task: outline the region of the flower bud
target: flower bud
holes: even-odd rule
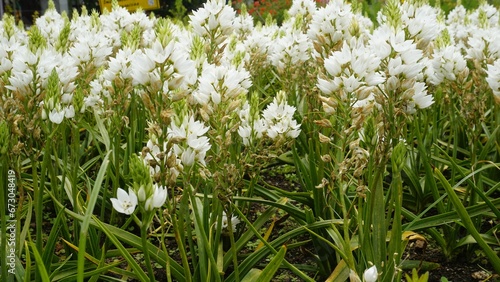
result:
[[[391,158],[393,169],[393,170],[400,171],[402,170],[404,164],[406,159],[407,147],[405,143],[406,142],[399,142],[394,148],[392,153]]]
[[[323,155],[321,156],[321,160],[326,163],[331,162],[332,160],[331,156],[328,154]]]
[[[329,143],[331,141],[330,138],[320,133],[318,133],[319,135],[319,139],[320,143]]]
[[[366,269],[363,275],[363,278],[365,282],[373,282],[377,281],[378,277],[378,272],[376,267],[375,265],[371,267],[367,269]]]
[[[399,88],[400,86],[400,81],[397,77],[393,76],[392,76],[387,79],[386,89],[389,91],[393,91]]]
[[[329,121],[331,120],[326,119],[323,119],[319,120],[315,120],[314,122],[315,124],[320,126],[323,127],[331,128],[332,126],[331,122]]]

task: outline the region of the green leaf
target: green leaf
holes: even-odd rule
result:
[[[76,281],[83,282],[84,275],[84,271],[85,253],[88,231],[89,226],[91,217],[101,189],[102,182],[105,176],[109,162],[109,156],[112,151],[108,151],[108,152],[104,158],[101,166],[98,173],[96,180],[92,189],[90,197],[80,230],[79,250],[78,255],[78,277]]]
[[[341,260],[337,265],[332,273],[325,281],[326,282],[345,281],[349,278],[350,270],[344,260]]]
[[[253,267],[241,281],[242,282],[251,282],[260,281],[259,278],[262,272],[262,270],[254,268]]]
[[[44,260],[45,265],[49,265],[51,264],[54,253],[55,246],[58,240],[59,232],[60,229],[62,225],[63,220],[65,213],[61,210],[57,216],[55,220],[47,241],[47,243],[44,249],[42,256],[43,262]]]
[[[133,269],[139,280],[144,281],[149,281],[148,277],[146,274],[131,255],[127,250],[121,243],[117,238],[114,233],[111,231],[103,224],[96,218],[94,216],[94,221],[98,224],[100,228],[107,236],[110,241],[119,249],[121,254]],[[80,273],[80,262],[79,265],[78,277],[83,279],[84,273]],[[85,253],[82,252],[82,256],[85,256]]]
[[[29,243],[28,243],[31,248],[32,252],[35,259],[36,265],[36,269],[40,276],[43,282],[50,282],[50,279],[46,268],[44,264],[41,256],[37,248],[34,243],[30,241]]]
[[[261,273],[258,281],[266,282],[271,281],[271,280],[283,261],[287,250],[286,245],[283,245],[278,252],[264,269]]]
[[[451,223],[460,220],[460,218],[455,211],[451,211],[432,216],[421,218],[420,216],[415,218],[415,220],[409,223],[403,225],[403,230],[407,230],[410,229],[414,231],[424,229],[435,227],[442,225]],[[465,209],[469,217],[474,217],[479,215],[483,215],[491,213],[491,209],[489,205],[485,203],[481,203],[473,206],[468,207]],[[491,204],[495,206],[500,206],[500,198],[496,198],[498,199],[491,200]],[[412,213],[403,208],[404,215]],[[493,216],[495,214],[490,214]]]

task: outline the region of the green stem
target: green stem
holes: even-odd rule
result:
[[[45,186],[45,180],[47,173],[47,169],[50,165],[51,155],[51,142],[46,142],[46,146],[43,154],[43,158],[41,170],[41,178],[39,183],[35,183],[36,176],[35,178],[36,173],[37,161],[32,159],[33,175],[34,183],[33,190],[34,188],[35,210],[35,233],[36,243],[35,245],[38,252],[42,254],[43,248],[43,238],[42,234],[43,220],[43,197]],[[35,274],[35,281],[41,281],[41,276],[38,270]]]
[[[345,189],[347,189],[347,184],[343,182],[340,186],[340,196],[341,206],[343,215],[344,225],[343,223],[344,241],[344,247],[343,245],[344,250],[343,250],[346,255],[347,259],[347,261],[346,262],[350,269],[355,269],[355,261],[351,248],[349,221],[350,221],[350,217],[347,210],[345,200],[346,196],[345,193]]]
[[[232,222],[231,218],[227,218],[228,224],[228,228],[231,246],[231,250],[233,251],[233,259],[234,271],[236,279],[236,281],[240,281],[240,275],[239,271],[236,246],[233,229]]]
[[[156,281],[153,270],[149,252],[148,245],[148,229],[154,215],[154,212],[148,212],[144,213],[145,220],[143,220],[141,227],[141,234],[142,244],[144,249],[143,250],[145,262],[148,273],[149,278],[151,282]]]
[[[389,246],[389,258],[393,257],[388,263],[395,266],[391,269],[387,268],[385,272],[390,273],[398,267],[401,261],[402,253],[404,251],[402,245],[402,224],[401,220],[402,196],[403,190],[402,184],[401,171],[395,171],[395,168],[393,168],[392,194],[394,206],[394,215],[392,223],[391,240]],[[402,273],[398,270],[396,274],[396,281],[401,281],[401,277]],[[387,277],[394,277],[394,275],[386,276]]]
[[[190,269],[190,267],[185,247],[183,227],[182,222],[183,224],[183,220],[179,221],[177,220],[177,216],[173,214],[172,218],[175,238],[177,242],[181,259],[184,269],[185,281],[187,282],[191,282],[192,280],[192,275]]]

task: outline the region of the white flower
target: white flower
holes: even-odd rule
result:
[[[427,80],[431,83],[435,85],[439,84],[446,79],[450,81],[455,81],[457,76],[467,68],[466,62],[458,47],[454,45],[450,45],[443,48],[434,50],[433,58],[427,61],[426,72]]]
[[[58,110],[55,108],[49,112],[49,120],[54,123],[56,124],[60,124],[63,120],[65,116],[65,110]]]
[[[222,217],[222,228],[224,229],[228,228],[228,218],[226,213],[224,212],[223,216]],[[231,220],[231,226],[234,228],[238,223],[239,225],[240,221],[236,216],[232,216],[230,220]],[[233,233],[235,230],[236,229],[233,229]]]
[[[363,275],[363,278],[365,282],[373,282],[377,281],[378,276],[378,272],[376,267],[375,265],[371,267],[367,269],[366,269]]]
[[[487,72],[487,76],[486,80],[489,86],[492,90],[494,95],[500,98],[500,59],[495,61],[493,65],[489,65],[488,64],[486,74]]]
[[[64,112],[64,116],[67,118],[73,118],[75,115],[75,110],[73,105],[68,105],[70,106],[65,107]]]
[[[241,95],[246,94],[251,86],[252,85],[249,72],[244,69],[239,70],[232,66],[217,66],[206,62],[203,66],[203,70],[201,75],[198,80],[199,82],[198,89],[192,93],[190,103],[196,104],[207,105],[210,101],[216,105],[220,104],[221,102],[230,101]]]
[[[128,195],[123,189],[119,188],[118,187],[117,194],[117,198],[112,198],[110,199],[112,203],[114,209],[120,213],[123,213],[129,215],[133,213],[137,204],[137,197],[134,191],[130,189]]]
[[[428,107],[432,105],[434,103],[433,96],[427,94],[427,90],[425,88],[425,84],[420,82],[416,82],[414,86],[415,93],[412,98],[414,102],[419,109],[423,109]]]
[[[415,41],[425,46],[431,41],[435,39],[443,27],[443,25],[440,25],[438,21],[438,14],[442,11],[439,9],[437,9],[428,5],[424,5],[417,7],[414,5],[406,2],[402,4],[401,10],[403,14],[402,19],[407,28],[410,37],[415,39]]]
[[[177,145],[174,145],[174,151],[178,156],[180,153],[181,157],[181,161],[183,165],[188,167],[193,165],[194,164],[196,155],[194,150],[191,148],[186,148],[184,149]]]
[[[117,56],[109,58],[108,68],[104,70],[102,74],[105,79],[109,81],[114,81],[118,77],[125,79],[132,79],[134,74],[133,69],[133,65],[130,63],[141,53],[138,50],[134,51],[129,48],[125,48],[119,50],[116,55]]]
[[[158,184],[154,184],[153,187],[154,191],[152,195],[146,200],[145,205],[145,209],[149,211],[149,210],[153,210],[154,208],[158,208],[162,206],[165,202],[168,194],[167,189],[162,186],[158,186]]]

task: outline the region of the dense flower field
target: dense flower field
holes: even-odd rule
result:
[[[102,14],[85,11],[70,16],[58,14],[53,5],[27,31],[7,14],[0,23],[0,177],[1,226],[1,281],[270,281],[283,267],[304,281],[401,281],[406,270],[426,271],[403,255],[412,239],[431,240],[450,262],[463,253],[488,261],[488,268],[500,273],[498,229],[500,214],[500,17],[498,9],[483,2],[475,11],[458,6],[447,14],[423,1],[388,0],[373,22],[362,14],[360,3],[335,0],[320,5],[312,0],[294,0],[280,25],[268,18],[265,24],[255,23],[243,5],[240,14],[220,0],[209,0],[184,23],[118,7]],[[263,177],[282,167],[291,171],[298,188],[292,191],[268,184]],[[305,246],[312,250],[313,266],[290,263],[286,252]],[[288,230],[275,232],[277,216],[290,222]]]

